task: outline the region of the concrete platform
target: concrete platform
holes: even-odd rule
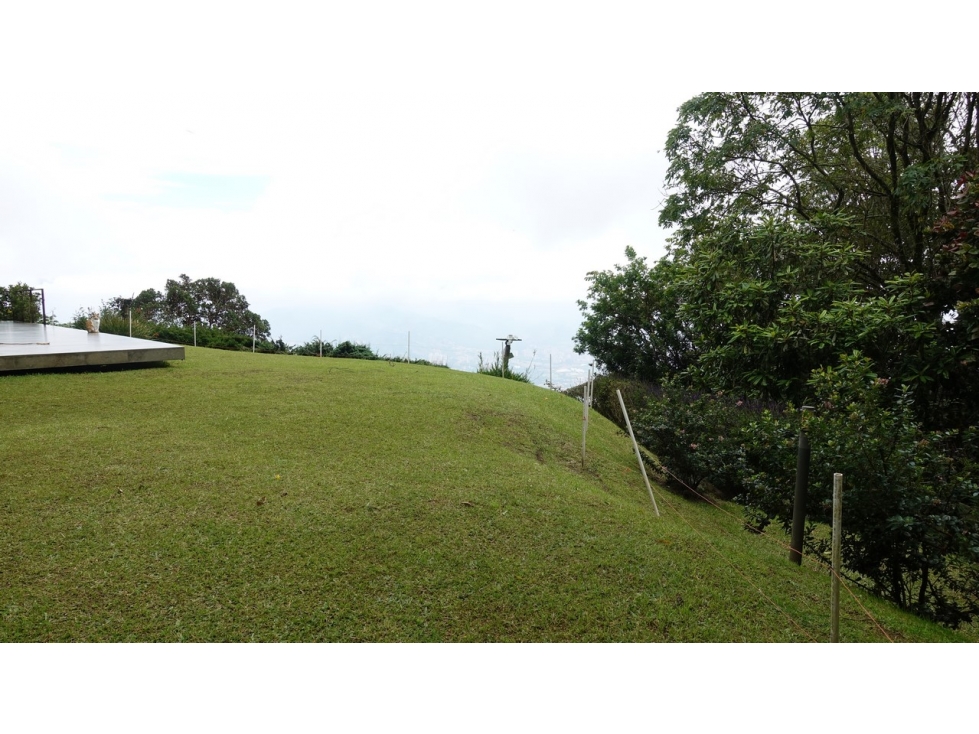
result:
[[[185,347],[109,334],[91,334],[86,331],[62,327],[4,321],[0,321],[0,372],[92,366],[133,364],[171,360],[184,360]]]

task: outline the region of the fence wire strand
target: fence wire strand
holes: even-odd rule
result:
[[[787,552],[795,549],[771,535],[763,529],[757,528],[744,521],[744,519],[732,513],[709,497],[698,492],[668,469],[662,462],[656,460],[656,468],[666,472],[688,490],[698,497],[715,507],[728,516],[738,520],[754,532],[775,543]],[[824,559],[802,556],[825,566],[839,580],[841,585],[851,596],[865,615],[889,642],[895,641],[863,604],[845,581]],[[668,503],[681,519],[690,524],[671,503]],[[661,492],[661,498],[667,501]]]

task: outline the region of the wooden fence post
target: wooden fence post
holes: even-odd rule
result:
[[[842,502],[843,474],[834,472],[833,481],[833,511],[832,534],[832,569],[833,567],[831,594],[831,642],[835,643],[839,642],[839,593],[840,589],[842,518]]]

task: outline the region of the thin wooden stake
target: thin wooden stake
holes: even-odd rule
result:
[[[616,391],[629,434],[633,444],[642,475],[658,518],[660,515],[656,501],[647,476],[641,454],[635,438],[629,417],[620,391],[618,388]]]
[[[834,472],[833,481],[833,511],[832,534],[832,565],[833,571],[831,593],[831,642],[835,643],[839,642],[839,602],[841,559],[841,542],[843,474]]]

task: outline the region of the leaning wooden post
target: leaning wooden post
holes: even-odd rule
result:
[[[647,476],[641,454],[633,432],[631,424],[620,390],[618,388],[616,391],[629,434],[633,444],[642,475],[654,507],[657,517],[661,516]]]
[[[835,643],[839,642],[839,601],[841,558],[842,490],[843,486],[843,474],[834,472],[833,481],[833,510],[832,533],[832,568],[831,607],[831,642]]]

